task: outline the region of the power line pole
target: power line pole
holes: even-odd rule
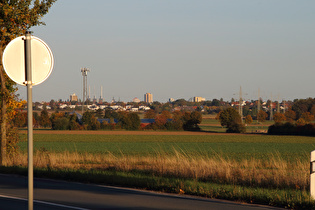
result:
[[[242,95],[242,89],[240,85],[239,99],[239,113],[241,117],[242,123],[243,121],[243,111],[242,106],[243,102]]]
[[[272,104],[273,106],[272,101],[272,92],[271,94],[270,107],[270,119],[268,120],[272,121],[273,119],[273,109]]]
[[[83,94],[82,109],[82,115],[83,117],[84,109],[84,105],[86,101],[87,93],[87,73],[91,70],[87,68],[81,68],[81,72],[83,77]]]
[[[258,88],[258,97],[257,108],[257,112],[256,119],[257,117],[257,122],[260,122],[258,120],[258,116],[261,109],[261,103],[260,92],[260,88]]]
[[[280,97],[278,93],[278,97],[277,108],[277,113],[280,113]]]

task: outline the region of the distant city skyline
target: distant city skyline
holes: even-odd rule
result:
[[[82,77],[80,69],[84,67],[91,69],[88,76],[88,84],[92,87],[103,87],[103,97],[107,101],[114,97],[123,101],[130,101],[135,97],[142,99],[145,92],[153,93],[155,101],[166,102],[171,98],[188,100],[193,97],[199,96],[209,100],[222,98],[226,101],[238,98],[239,87],[242,86],[244,99],[257,99],[259,87],[261,97],[265,100],[272,98],[289,100],[315,97],[314,68],[315,46],[314,37],[315,1],[272,0],[212,0],[208,1],[194,0],[153,1],[99,0],[86,1],[80,0],[69,0],[65,1],[57,1],[43,20],[47,26],[32,27],[33,34],[47,43],[54,54],[55,64],[51,76],[43,83],[33,88],[33,101],[64,100],[68,99],[70,94],[76,93],[78,98],[82,98]],[[20,98],[26,99],[26,88],[18,85]]]

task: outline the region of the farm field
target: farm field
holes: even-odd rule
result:
[[[120,131],[110,132],[107,136],[106,131],[100,132],[91,132],[91,134],[87,131],[83,134],[74,134],[76,133],[67,134],[58,131],[50,132],[48,130],[46,135],[45,131],[40,134],[34,134],[34,146],[35,150],[42,149],[52,152],[71,152],[98,154],[106,154],[111,153],[117,155],[126,155],[149,156],[160,154],[174,155],[175,151],[179,151],[189,156],[196,156],[213,157],[218,156],[238,160],[255,158],[262,159],[266,159],[273,155],[277,155],[284,159],[288,160],[297,158],[307,160],[310,152],[315,149],[315,140],[313,137],[293,136],[248,135],[231,135],[221,134],[212,135],[208,133],[195,133],[199,135],[194,135],[189,132],[188,135],[184,132],[170,132],[151,132],[147,132],[146,135],[138,135],[139,132],[125,132],[125,135],[120,135]],[[27,141],[22,141],[18,144],[23,152],[27,152]],[[26,134],[20,134],[23,139],[27,139]]]
[[[34,130],[34,145],[35,149],[34,164],[35,169],[46,177],[54,177],[85,182],[112,184],[177,193],[185,192],[189,194],[217,198],[222,198],[234,200],[286,207],[298,206],[307,209],[315,208],[315,203],[309,199],[309,156],[311,151],[315,149],[315,137],[291,136],[274,136],[263,134],[234,134],[203,132],[129,131],[68,131]],[[21,151],[9,162],[7,166],[27,167],[27,151],[26,132],[21,131],[20,135],[24,140],[18,143]]]

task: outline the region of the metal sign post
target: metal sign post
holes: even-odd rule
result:
[[[27,32],[25,38],[25,77],[25,81],[27,88],[27,102],[28,124],[28,208],[29,210],[33,210],[33,120],[32,99],[32,74],[31,67],[32,69],[31,60],[31,36],[30,32]]]
[[[33,121],[32,98],[32,87],[41,83],[47,79],[51,73],[53,66],[53,56],[51,51],[47,44],[38,38],[33,36],[31,36],[31,32],[27,31],[25,36],[18,37],[14,39],[7,45],[5,49],[2,57],[4,69],[8,76],[14,81],[18,84],[27,86],[27,98],[28,132],[28,209],[33,210],[33,138]]]
[[[315,199],[315,150],[310,153],[310,195],[312,199]]]

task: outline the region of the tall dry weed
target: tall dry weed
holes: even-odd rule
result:
[[[175,151],[173,156],[160,153],[153,156],[132,156],[123,154],[116,156],[110,153],[106,154],[91,154],[87,153],[83,154],[66,152],[62,153],[51,153],[43,149],[35,152],[34,159],[34,167],[43,168],[47,167],[59,169],[63,169],[67,168],[74,169],[86,169],[130,171],[135,170],[142,171],[159,176],[166,176],[186,178],[209,182],[223,183],[274,188],[308,189],[309,185],[309,163],[300,160],[290,161],[285,160],[278,154],[271,155],[266,160],[256,159],[238,161],[229,159],[225,159],[218,155],[216,157],[190,156],[182,151]],[[27,166],[27,155],[19,153],[11,160],[7,164],[11,166],[14,165]]]

